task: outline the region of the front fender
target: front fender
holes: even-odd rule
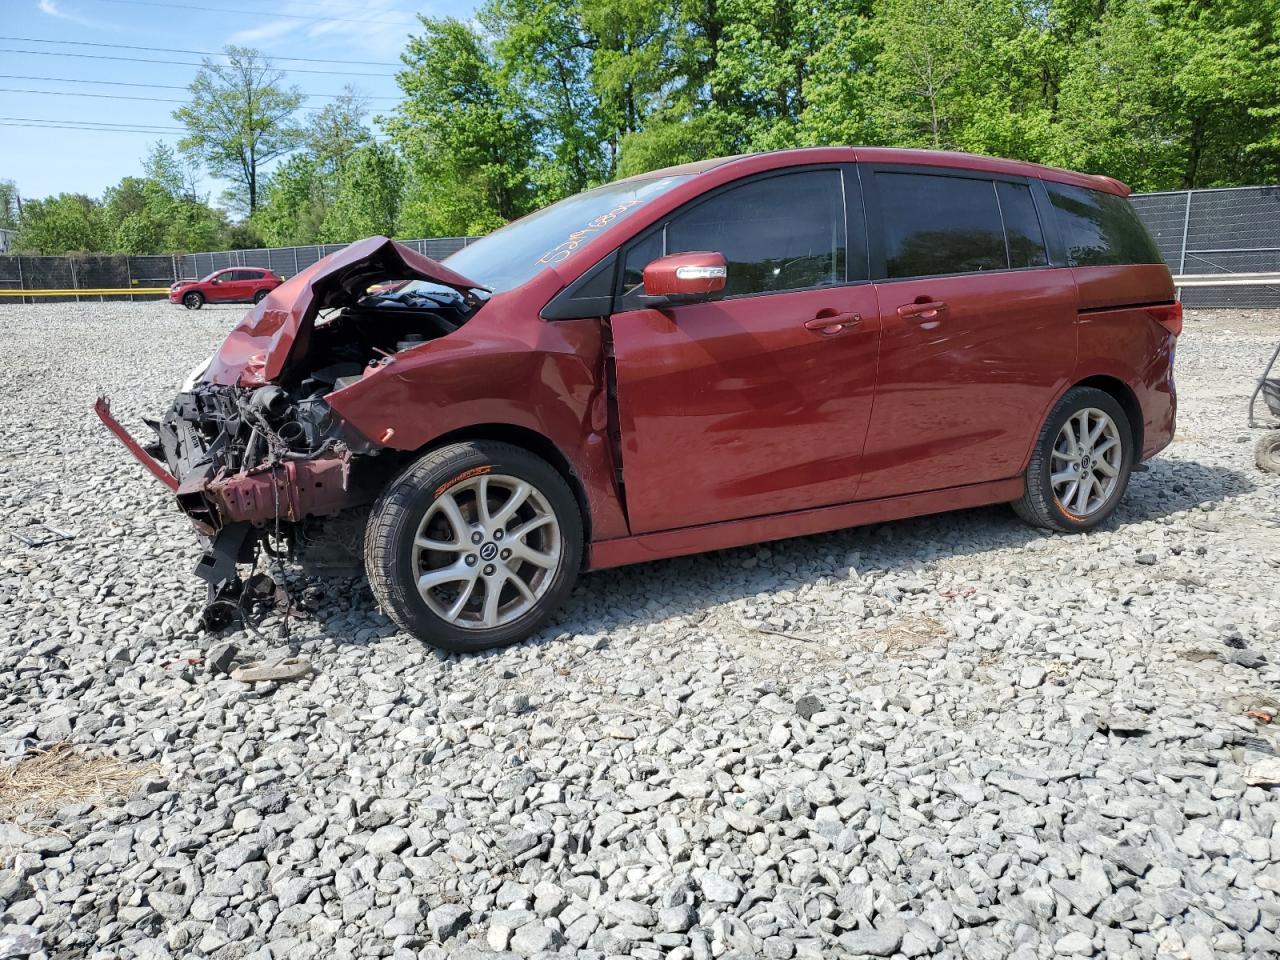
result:
[[[332,409],[362,435],[388,448],[410,452],[427,448],[443,437],[481,426],[506,425],[539,434],[563,454],[586,493],[594,537],[625,536],[626,529],[615,484],[603,380],[603,353],[599,321],[536,322],[527,341],[485,322],[483,314],[457,332],[391,358],[350,385],[325,397]]]

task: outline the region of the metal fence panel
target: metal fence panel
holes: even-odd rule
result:
[[[1280,185],[1137,194],[1130,199],[1154,238],[1174,274],[1214,274],[1280,272]],[[144,257],[34,257],[0,256],[0,289],[44,289],[162,287],[177,279],[198,279],[220,269],[238,266],[266,267],[287,278],[309,267],[325,256],[343,248],[344,243]],[[1183,291],[1183,301],[1191,307],[1280,307],[1280,287],[1190,287]],[[415,251],[440,261],[477,239],[469,236],[403,240]]]

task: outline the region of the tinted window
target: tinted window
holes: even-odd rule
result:
[[[1127,200],[1114,194],[1049,182],[1045,182],[1065,245],[1069,264],[1075,266],[1152,263],[1164,263],[1161,254]]]
[[[1000,181],[996,185],[1008,248],[1009,265],[1014,268],[1046,266],[1048,262],[1043,233],[1029,187],[1025,185]]]
[[[675,217],[666,227],[666,252],[715,251],[722,253],[729,264],[725,295],[756,294],[844,283],[846,250],[843,191],[840,173],[834,169],[787,174],[754,181],[726,190]]]
[[[893,278],[974,272],[1007,268],[1008,264],[999,207],[992,181],[943,176],[878,172],[876,176],[885,243],[886,277]]]
[[[622,283],[622,295],[643,294],[643,269],[649,263],[663,255],[663,234],[660,228],[632,246],[628,252],[624,263]]]

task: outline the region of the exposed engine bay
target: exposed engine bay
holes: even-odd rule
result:
[[[282,285],[246,315],[202,369],[196,371],[154,427],[158,442],[143,448],[113,419],[105,399],[95,408],[100,418],[153,473],[175,490],[180,506],[210,543],[195,572],[210,584],[210,608],[239,606],[237,564],[254,562],[260,542],[273,554],[292,550],[294,529],[307,518],[327,516],[372,501],[404,461],[405,453],[386,447],[387,437],[366,437],[333,412],[325,398],[394,363],[397,357],[458,330],[487,303],[488,291],[406,247],[381,237],[359,242],[315,264]]]
[[[171,472],[183,482],[196,473],[209,481],[231,473],[250,473],[288,462],[313,460],[322,456],[373,453],[380,447],[373,438],[362,438],[333,415],[323,397],[352,384],[402,353],[459,329],[481,304],[449,288],[416,281],[394,284],[395,290],[378,290],[362,298],[354,306],[337,308],[316,322],[301,357],[295,357],[281,382],[255,387],[198,382],[178,396],[157,427],[162,455]]]

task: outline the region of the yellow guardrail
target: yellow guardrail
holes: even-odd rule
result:
[[[28,297],[51,296],[94,296],[142,294],[169,294],[169,288],[151,288],[131,287],[129,288],[103,288],[18,290],[12,289],[0,289],[0,296]]]

